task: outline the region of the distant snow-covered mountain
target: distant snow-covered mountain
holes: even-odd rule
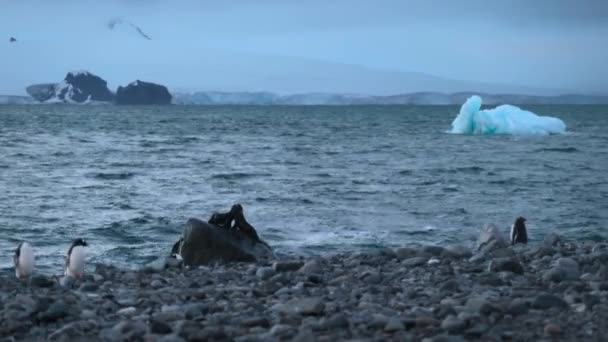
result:
[[[576,104],[608,104],[608,96],[578,95],[543,96],[536,96],[513,94],[493,94],[474,92],[445,93],[431,92],[421,92],[384,96],[380,96],[353,94],[311,93],[287,95],[280,95],[268,92],[213,92],[174,93],[174,104],[187,105],[369,105],[459,105],[472,95],[479,95],[483,97],[485,104]]]

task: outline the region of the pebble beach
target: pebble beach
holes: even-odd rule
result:
[[[343,254],[283,260],[261,260],[255,263],[234,263],[185,268],[178,259],[162,258],[136,271],[120,269],[105,265],[87,265],[88,274],[81,281],[38,274],[27,280],[19,280],[9,273],[0,274],[0,341],[298,341],[426,341],[430,342],[479,340],[488,341],[601,341],[608,333],[605,323],[608,318],[608,244],[593,242],[569,242],[552,233],[543,242],[533,245],[499,246],[491,243],[475,251],[463,246],[430,246],[414,245],[391,249],[382,248],[372,252]]]

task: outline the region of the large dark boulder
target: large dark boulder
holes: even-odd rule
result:
[[[238,230],[230,229],[196,219],[189,219],[186,224],[183,234],[182,240],[177,242],[174,251],[178,251],[185,265],[192,266],[204,265],[215,262],[253,262],[259,259],[268,258],[273,256],[272,250],[267,244],[260,240],[256,240],[243,233]]]
[[[137,80],[124,87],[119,87],[116,94],[116,103],[122,105],[166,105],[171,103],[172,97],[167,88],[162,85]]]
[[[62,82],[55,84],[38,84],[27,87],[26,90],[30,96],[39,101],[44,102],[48,101],[74,103],[84,103],[92,101],[103,102],[109,102],[113,101],[114,95],[107,87],[107,82],[100,77],[87,71],[74,71],[68,73]]]

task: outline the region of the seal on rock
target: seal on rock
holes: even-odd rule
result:
[[[527,244],[528,240],[527,232],[525,224],[526,219],[523,217],[518,217],[513,225],[512,224],[511,231],[511,244],[513,245],[517,243],[520,243]]]

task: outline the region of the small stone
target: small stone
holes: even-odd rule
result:
[[[418,252],[418,250],[414,248],[408,247],[400,247],[402,248],[398,248],[395,252],[399,260],[403,260],[411,258],[417,256]]]
[[[318,315],[322,314],[325,308],[325,304],[323,302],[320,298],[306,298],[302,299],[299,299],[292,303],[293,310],[298,313],[305,315]]]
[[[252,318],[244,319],[240,324],[245,327],[256,327],[256,326],[268,328],[270,326],[270,322],[267,318],[263,317],[254,317]]]
[[[452,315],[450,315],[445,318],[441,324],[441,328],[451,333],[458,333],[464,331],[466,327],[466,323]]]
[[[170,325],[162,321],[156,320],[152,319],[154,320],[150,320],[149,329],[150,327],[150,332],[154,334],[158,334],[163,335],[170,334],[174,331],[173,330]]]
[[[278,324],[273,326],[270,330],[270,334],[273,336],[278,337],[285,337],[291,335],[292,335],[293,331],[292,327],[290,325],[282,324]]]
[[[420,316],[415,318],[415,325],[418,327],[425,327],[438,325],[439,323],[437,320],[431,317],[425,316]]]
[[[568,304],[561,298],[552,294],[544,293],[546,294],[541,294],[536,297],[533,302],[532,305],[533,308],[543,310],[551,308],[568,309]]]
[[[562,244],[561,238],[558,234],[554,233],[550,233],[544,237],[543,243],[545,247],[553,247],[558,246]]]
[[[310,329],[306,328],[302,328],[298,333],[291,341],[294,342],[314,342],[317,340],[316,339],[313,333]]]
[[[276,271],[271,267],[259,267],[256,272],[256,276],[262,280],[266,280],[270,278],[276,274]]]
[[[441,285],[440,290],[443,292],[455,292],[460,291],[460,284],[457,280],[453,279],[450,279]]]
[[[465,305],[465,309],[467,312],[474,313],[478,313],[489,304],[489,303],[485,297],[470,297],[467,301]]]
[[[398,317],[390,317],[384,328],[384,331],[389,332],[393,332],[400,331],[405,329],[404,325]]]
[[[544,330],[545,334],[552,337],[556,337],[562,334],[562,329],[558,325],[551,323],[549,323],[545,325]]]
[[[429,339],[424,339],[423,342],[462,342],[466,341],[460,336],[450,335],[445,335],[441,334],[433,337]]]
[[[186,342],[186,340],[176,335],[166,335],[155,341],[158,342]]]
[[[151,287],[155,289],[158,289],[164,286],[164,284],[161,280],[157,279],[154,279],[150,284]]]
[[[146,272],[158,272],[162,271],[166,268],[167,264],[167,257],[160,257],[144,266],[143,269]]]
[[[43,275],[33,275],[30,280],[30,284],[35,287],[45,288],[54,286],[55,282],[47,277]]]
[[[275,272],[281,272],[296,271],[300,269],[304,264],[302,261],[278,261],[273,264],[273,268]]]
[[[337,329],[347,327],[349,326],[349,321],[345,314],[341,313],[337,313],[322,321],[321,326],[325,329],[329,330],[333,329]]]
[[[440,246],[431,245],[427,245],[422,247],[422,252],[436,257],[441,256],[444,252],[445,248]]]
[[[80,286],[79,290],[83,292],[93,292],[98,290],[99,289],[99,285],[95,283],[85,283]]]
[[[505,271],[512,272],[518,274],[523,274],[524,272],[523,266],[521,264],[517,259],[513,258],[497,258],[499,259],[494,259],[490,261],[489,266],[489,272],[500,272]]]
[[[40,320],[44,322],[53,322],[68,316],[69,312],[67,307],[62,301],[58,301],[51,304],[46,311],[40,314]]]
[[[510,315],[517,316],[522,315],[527,313],[529,309],[528,310],[529,305],[528,302],[520,298],[515,298],[508,304],[507,311]]]
[[[305,263],[299,270],[301,273],[308,274],[320,274],[323,272],[323,268],[321,264],[318,260],[314,259]]]
[[[428,258],[424,257],[415,257],[407,259],[406,259],[401,262],[402,265],[408,267],[416,267],[424,265],[427,262]]]
[[[95,273],[93,274],[92,275],[93,281],[96,282],[101,282],[105,279],[104,278],[102,275]]]
[[[440,263],[440,260],[434,257],[430,259],[429,259],[427,263],[429,265],[436,265]]]
[[[136,308],[134,307],[127,307],[122,309],[121,309],[116,312],[118,315],[125,316],[133,316],[136,312]]]
[[[74,284],[76,280],[72,277],[66,276],[64,276],[59,279],[59,285],[62,287],[67,288],[71,288]]]
[[[462,245],[453,245],[446,247],[443,253],[443,256],[447,258],[456,259],[462,259],[469,258],[473,255],[472,254],[471,250],[467,247]]]

